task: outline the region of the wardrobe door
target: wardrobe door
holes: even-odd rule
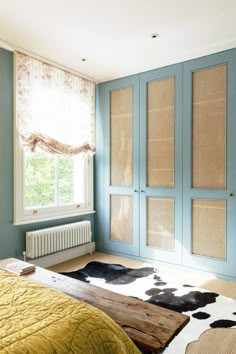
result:
[[[236,259],[235,255],[236,247],[236,161],[235,157],[236,145],[236,73],[236,58],[235,51],[230,51],[191,61],[184,64],[184,125],[185,129],[184,150],[184,178],[183,197],[184,213],[183,217],[184,223],[184,247],[183,260],[184,264],[205,270],[235,276],[236,274]]]
[[[109,251],[120,252],[124,254],[134,255],[138,255],[139,251],[139,181],[138,171],[139,159],[138,152],[139,140],[139,107],[138,103],[139,95],[139,80],[138,76],[134,76],[127,78],[113,81],[105,84],[105,142],[104,154],[105,158],[105,199],[104,216],[105,224],[104,249]]]
[[[182,105],[182,65],[180,64],[142,74],[140,77],[140,225],[140,256],[168,262],[179,263],[182,261],[182,123],[182,113],[181,109]]]

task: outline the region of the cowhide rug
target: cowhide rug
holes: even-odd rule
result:
[[[181,284],[170,281],[166,281],[164,275],[161,275],[156,268],[148,266],[136,269],[128,268],[118,264],[109,264],[94,261],[89,263],[82,269],[68,273],[60,273],[76,279],[119,293],[129,296],[135,297],[147,302],[154,304],[182,313],[189,315],[191,319],[189,323],[171,343],[165,351],[165,354],[184,354],[188,343],[198,339],[201,334],[210,328],[227,328],[236,326],[236,300],[199,288],[186,284]]]

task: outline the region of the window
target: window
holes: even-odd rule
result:
[[[93,83],[21,53],[15,53],[15,93],[16,97],[15,142],[15,157],[14,220],[14,224],[28,223],[62,217],[71,216],[93,212],[93,159],[92,155],[95,149],[94,138],[94,87]]]

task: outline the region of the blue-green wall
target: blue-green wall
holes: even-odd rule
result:
[[[34,229],[39,229],[44,227],[48,227],[81,220],[90,220],[92,224],[92,231],[94,231],[94,215],[92,214],[79,217],[60,219],[48,222],[42,222],[34,224],[17,226],[13,226],[13,53],[0,48],[0,259],[10,257],[20,257],[25,249],[25,232]]]

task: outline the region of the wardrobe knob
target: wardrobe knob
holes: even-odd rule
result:
[[[229,196],[232,197],[235,195],[232,193],[230,193]]]

